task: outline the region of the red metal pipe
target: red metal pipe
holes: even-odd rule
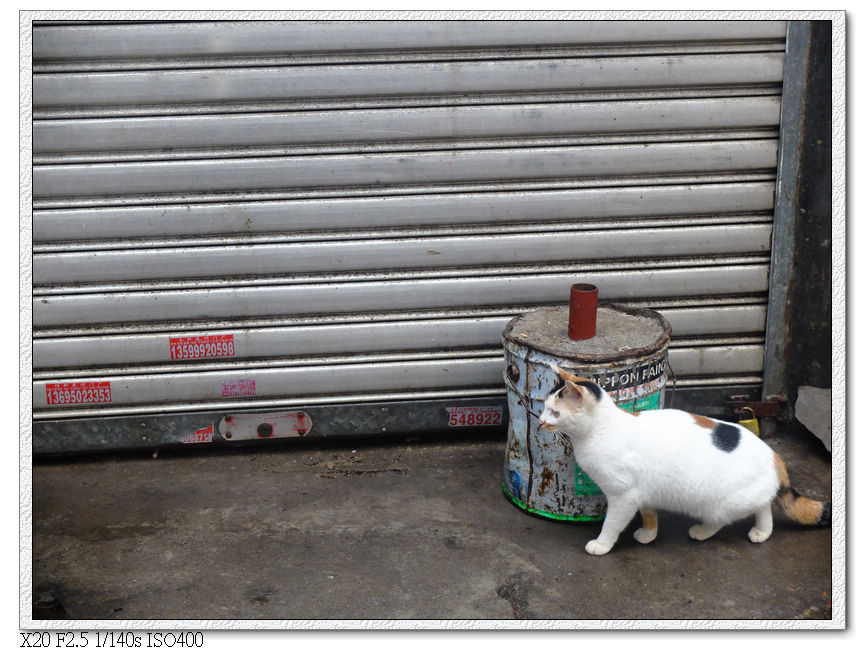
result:
[[[596,333],[596,327],[598,296],[598,289],[595,285],[583,283],[571,285],[568,331],[568,336],[573,340],[583,340],[593,338]]]

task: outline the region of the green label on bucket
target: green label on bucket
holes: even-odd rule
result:
[[[597,494],[601,492],[600,488],[597,485],[591,478],[576,465],[575,468],[574,490],[575,496],[579,497],[584,496]]]
[[[661,392],[657,392],[632,401],[632,402],[619,405],[624,409],[633,412],[656,409],[660,408],[660,404]]]

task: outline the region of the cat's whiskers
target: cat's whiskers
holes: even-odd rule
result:
[[[559,430],[553,430],[553,432],[559,440],[563,445],[567,454],[571,454],[573,450],[569,438]]]

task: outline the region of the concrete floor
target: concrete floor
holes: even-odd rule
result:
[[[831,619],[831,530],[800,527],[777,513],[774,537],[759,546],[745,539],[750,522],[733,524],[702,544],[688,539],[689,518],[662,512],[658,540],[644,547],[633,540],[634,520],[610,555],[591,557],[582,548],[598,532],[599,524],[560,523],[524,514],[507,500],[499,485],[506,440],[499,436],[331,441],[302,440],[231,449],[161,451],[156,459],[143,454],[37,460],[33,472],[33,612],[36,619],[662,619]],[[794,486],[807,496],[828,498],[831,486],[829,454],[805,431],[783,433],[766,441],[786,459]]]

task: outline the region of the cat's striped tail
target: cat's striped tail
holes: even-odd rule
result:
[[[784,511],[790,518],[797,522],[808,525],[825,526],[831,524],[831,502],[827,501],[823,502],[807,498],[800,495],[791,487],[786,467],[781,458],[775,452],[774,459],[776,472],[780,482],[780,486],[776,498]]]

